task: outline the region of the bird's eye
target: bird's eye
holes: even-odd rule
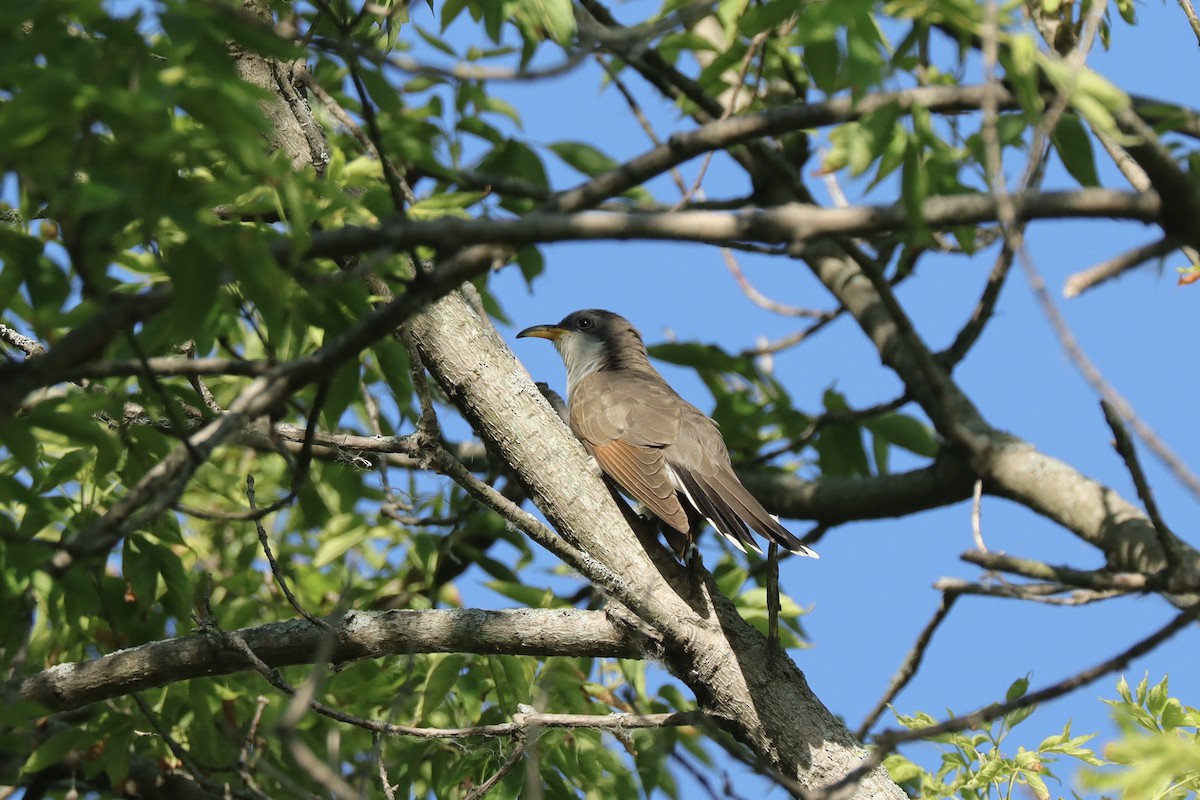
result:
[[[593,327],[594,323],[590,317],[583,317],[577,320],[576,325],[576,330],[587,330]]]

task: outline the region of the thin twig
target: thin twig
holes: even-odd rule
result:
[[[775,354],[799,345],[809,337],[822,329],[831,322],[842,312],[840,308],[836,310],[825,312],[825,315],[804,329],[780,338],[772,342],[766,342],[744,350],[739,354],[743,356],[757,356]]]
[[[292,607],[307,620],[312,624],[332,633],[333,629],[328,622],[312,614],[302,606],[291,590],[288,582],[271,549],[268,535],[259,518],[255,518],[254,522],[260,543],[267,558],[273,575],[277,584]],[[252,511],[257,511],[255,500],[254,478],[253,474],[248,474],[246,481],[246,495]]]
[[[1084,292],[1140,266],[1150,260],[1164,257],[1179,246],[1179,242],[1171,237],[1164,237],[1156,242],[1127,251],[1087,269],[1073,274],[1064,282],[1063,295],[1065,299],[1073,299]]]
[[[934,582],[934,589],[945,592],[1012,599],[1061,606],[1079,606],[1127,595],[1128,592],[1120,590],[1092,590],[1082,589],[1059,583],[1014,584],[1010,583],[994,584],[978,584],[954,578],[944,578]]]
[[[1062,346],[1070,360],[1096,393],[1126,422],[1175,477],[1182,484],[1195,496],[1200,498],[1200,479],[1172,449],[1157,435],[1153,429],[1139,418],[1132,406],[1103,376],[1097,367],[1084,352],[1049,292],[1043,279],[1031,259],[1022,254],[1020,260],[1028,281],[1044,314],[1050,322]]]
[[[305,70],[299,75],[306,86],[326,107],[338,122],[344,126],[370,156],[380,162],[383,170],[389,172],[389,180],[395,183],[407,203],[412,204],[417,203],[417,198],[402,173],[390,159],[382,158],[379,149],[373,140],[331,94],[326,91],[312,75],[310,71]],[[392,253],[387,253],[386,257],[391,257]]]
[[[1040,561],[1011,556],[1001,553],[969,551],[960,556],[963,560],[993,571],[1010,573],[1033,579],[1065,584],[1073,587],[1103,591],[1110,590],[1133,592],[1163,591],[1183,587],[1168,587],[1167,582],[1155,575],[1125,572],[1113,572],[1106,570],[1087,571],[1064,566],[1053,566]]]
[[[830,315],[830,311],[805,308],[783,304],[766,297],[747,279],[729,247],[722,247],[720,251],[727,268],[747,298],[760,307],[779,315],[793,317],[805,317],[822,319]]]
[[[385,762],[384,763],[382,738],[376,734],[374,738],[375,743],[377,766],[379,776],[382,790],[387,800],[395,800],[395,791],[397,787],[391,784]]]
[[[246,785],[257,793],[261,794],[257,788],[257,784],[250,772],[249,763],[251,754],[257,747],[258,732],[261,721],[263,711],[269,700],[265,695],[258,695],[256,699],[256,705],[242,746],[240,750],[236,764],[236,771]]]
[[[1114,447],[1122,458],[1134,484],[1138,495],[1157,535],[1159,543],[1163,550],[1168,572],[1177,566],[1176,546],[1177,542],[1176,537],[1163,520],[1152,490],[1138,459],[1136,450],[1129,434],[1120,417],[1109,404],[1102,400],[1101,405],[1106,420],[1114,436]]]
[[[983,552],[987,552],[987,548],[983,538],[981,517],[982,519],[982,492],[983,484],[982,479],[977,479],[974,485],[971,518],[972,533],[977,549]]]
[[[947,617],[959,595],[957,592],[943,592],[938,608],[932,617],[922,630],[912,648],[891,680],[887,689],[872,711],[866,716],[855,732],[855,736],[861,741],[865,740],[871,729],[892,701],[916,674],[922,662],[934,633]]]
[[[609,61],[597,55],[596,59],[622,96],[631,112],[650,140],[656,146],[660,146],[662,142],[636,98],[626,85]],[[687,194],[688,188],[678,167],[673,165],[668,172],[682,196]]]
[[[728,90],[729,98],[719,119],[728,119],[738,108],[738,103],[740,95],[745,83],[754,54],[766,39],[768,31],[761,31],[751,39],[741,64],[734,85]],[[686,206],[694,195],[700,192],[707,170],[716,151],[710,150],[705,155],[691,188],[687,190],[671,210],[678,210]]]
[[[375,154],[384,166],[383,174],[391,196],[393,207],[398,214],[403,214],[406,206],[406,199],[399,171],[392,166],[383,147],[383,135],[377,120],[374,106],[362,80],[357,64],[353,59],[346,59],[352,83],[359,98],[363,118],[367,125],[369,139],[373,143]],[[407,194],[412,195],[411,188]]]
[[[826,425],[847,422],[856,422],[873,418],[894,411],[907,403],[909,399],[906,393],[894,399],[860,409],[826,412],[811,417],[805,429],[779,446],[763,452],[747,462],[751,464],[762,464],[784,453],[798,450],[808,445]]]
[[[198,785],[215,794],[219,794],[221,790],[217,783],[208,777],[208,770],[201,767],[184,747],[172,737],[170,731],[146,701],[141,692],[133,692],[129,694],[144,717],[183,768]],[[99,576],[93,575],[93,586],[96,592],[100,614],[114,636],[118,634],[118,628],[111,614],[111,610],[105,600]]]
[[[318,757],[300,738],[293,733],[289,733],[284,736],[286,746],[299,767],[328,793],[341,800],[361,800],[361,796],[346,780],[324,761]]]
[[[1178,0],[1179,3],[1186,16],[1196,38],[1200,43],[1200,18],[1198,18],[1195,10],[1189,0]]]
[[[967,322],[959,332],[951,345],[936,356],[947,369],[951,369],[964,358],[979,338],[988,322],[992,317],[1007,277],[1011,271],[1014,254],[1006,240],[1002,245],[979,300]]]
[[[24,353],[27,359],[44,355],[47,351],[45,347],[35,339],[25,336],[14,329],[0,323],[0,341],[15,347]]]
[[[527,737],[519,736],[509,756],[491,776],[470,791],[466,796],[466,800],[478,800],[488,794],[523,758],[527,749]],[[536,731],[529,735],[536,737]]]
[[[73,367],[66,376],[66,380],[98,379],[114,377],[136,377],[148,370],[160,378],[175,376],[193,377],[198,376],[233,376],[258,377],[269,373],[275,365],[265,361],[217,358],[172,357],[153,357],[142,360],[100,360],[83,363]]]
[[[192,374],[187,377],[189,382],[200,397],[206,408],[215,413],[221,414],[225,411],[217,402],[211,391],[198,375]],[[181,350],[188,361],[196,361],[196,351],[195,340],[186,343]],[[140,359],[144,364],[149,359]]]
[[[150,706],[140,692],[132,692],[131,696],[139,710],[176,759],[182,764],[184,769],[197,784],[214,793],[221,793],[221,787],[215,782],[208,778],[204,770],[197,764],[188,751],[171,736],[170,732]]]

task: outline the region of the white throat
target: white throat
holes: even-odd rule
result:
[[[596,338],[569,332],[554,343],[564,362],[567,372],[567,387],[568,401],[581,380],[594,372],[602,366],[604,359],[604,343]]]

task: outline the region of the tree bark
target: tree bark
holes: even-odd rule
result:
[[[302,618],[234,631],[267,666],[273,668],[312,663],[330,635],[335,638],[327,660],[334,664],[387,656],[452,652],[483,654],[507,654],[641,658],[648,646],[636,632],[615,626],[602,612],[571,609],[521,609],[502,611],[456,609],[446,610],[352,612],[326,621],[333,627],[328,632]],[[189,679],[249,670],[252,666],[239,654],[204,636],[186,636],[121,650],[89,661],[59,664],[20,681],[16,686],[16,697],[56,713],[79,708],[88,704]]]

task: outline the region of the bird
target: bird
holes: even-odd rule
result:
[[[677,557],[686,564],[693,557],[696,534],[705,519],[743,554],[749,549],[762,554],[749,529],[797,555],[819,557],[763,507],[737,478],[717,423],[674,391],[651,363],[641,334],[626,318],[605,309],[584,309],[569,314],[558,323],[535,325],[519,331],[517,338],[533,337],[551,340],[561,356],[567,371],[567,423],[601,471],[669,528],[668,536]]]

